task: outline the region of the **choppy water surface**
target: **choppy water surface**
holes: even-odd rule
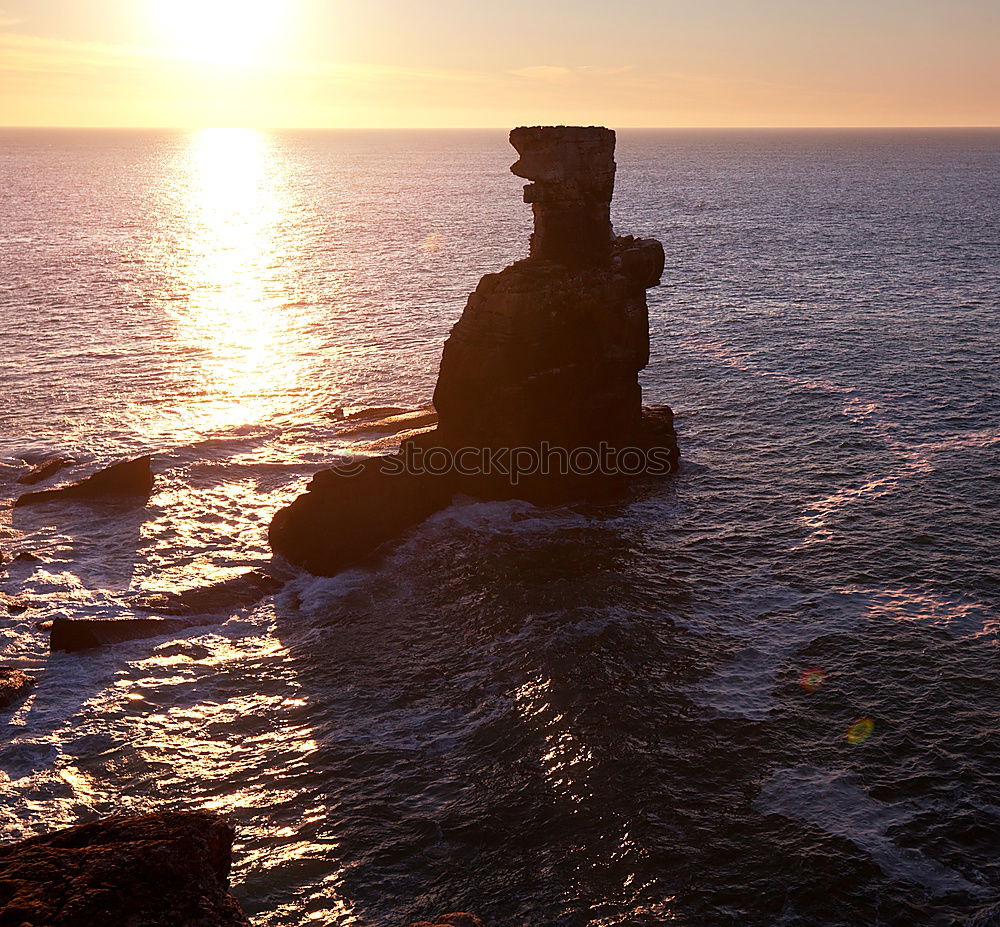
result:
[[[495,925],[986,925],[1000,922],[1000,659],[998,246],[1000,133],[619,133],[618,229],[661,237],[669,257],[662,286],[650,292],[655,357],[643,377],[647,398],[675,406],[685,463],[678,479],[639,486],[617,504],[550,509],[461,501],[412,533],[379,567],[326,579],[295,576],[281,593],[184,637],[131,643],[107,652],[49,656],[41,622],[56,615],[128,615],[136,594],[203,586],[267,561],[266,522],[349,438],[338,434],[337,411],[428,402],[442,341],[478,278],[524,253],[530,224],[503,133],[95,133],[6,131],[0,135],[0,434],[0,548],[35,551],[41,560],[8,564],[4,585],[36,606],[2,622],[3,659],[38,674],[37,692],[10,718],[0,750],[0,825],[9,839],[114,811],[211,806],[238,822],[234,890],[260,925],[394,925],[444,910],[475,909]],[[9,510],[23,461],[57,453],[103,463],[143,450],[154,453],[158,487],[147,509],[123,512],[64,505]]]

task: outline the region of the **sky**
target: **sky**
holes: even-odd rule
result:
[[[534,123],[604,124],[619,127],[898,126],[1000,126],[1000,0],[631,0],[619,4],[602,0],[81,0],[0,0],[0,126],[500,127]]]

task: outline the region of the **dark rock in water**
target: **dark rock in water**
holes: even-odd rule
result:
[[[171,615],[221,614],[252,605],[262,598],[279,590],[283,583],[271,575],[258,570],[251,570],[230,579],[207,586],[191,588],[187,590],[143,597],[135,603],[146,610]]]
[[[348,424],[337,433],[341,435],[347,435],[368,433],[395,434],[404,431],[422,428],[436,424],[438,420],[437,413],[432,410],[423,409],[419,410],[395,410],[390,414],[354,421],[352,416],[348,417]]]
[[[21,551],[14,557],[12,562],[39,562],[41,558],[29,551]]]
[[[670,409],[643,410],[638,375],[649,360],[649,328],[645,290],[658,282],[665,266],[662,245],[656,240],[613,236],[609,214],[615,177],[614,132],[604,128],[558,127],[515,128],[510,139],[520,156],[512,172],[534,182],[525,187],[525,201],[532,204],[535,226],[528,258],[481,279],[445,344],[434,399],[439,421],[435,429],[406,437],[398,453],[318,473],[306,493],[274,516],[269,535],[273,550],[295,564],[325,575],[359,562],[460,493],[491,499],[519,498],[545,504],[617,492],[631,476],[668,474],[677,468],[678,450]]]
[[[58,617],[51,623],[50,650],[74,652],[185,631],[206,624],[209,616],[230,613],[237,609],[247,607],[281,588],[281,581],[261,571],[252,570],[228,580],[212,585],[157,595],[146,595],[132,600],[133,607],[174,617],[150,617],[140,616],[107,619]]]
[[[10,614],[20,614],[27,610],[30,606],[26,600],[14,597],[0,591],[0,607],[4,608]]]
[[[188,629],[196,623],[187,618],[136,617],[113,619],[99,619],[58,617],[53,620],[50,635],[50,650],[73,652],[111,645],[128,641],[155,637]]]
[[[364,561],[386,543],[448,504],[454,489],[448,481],[434,476],[404,473],[399,457],[385,456],[361,460],[349,476],[329,470],[317,473],[309,484],[308,491],[276,514],[268,530],[271,547],[291,562],[319,575],[332,575],[346,566]]]
[[[217,815],[204,811],[153,814],[97,821],[0,847],[0,924],[31,927],[249,927],[249,921],[228,889],[234,827]]]
[[[357,421],[362,422],[385,418],[410,412],[411,410],[402,407],[388,406],[381,407],[372,407],[356,411],[342,417],[349,421]]]
[[[677,472],[680,456],[672,409],[665,405],[644,407],[638,439],[639,446],[647,451],[652,459],[655,454],[662,453],[667,461],[669,472]]]
[[[59,457],[54,457],[40,462],[31,467],[28,472],[20,477],[17,482],[24,485],[34,485],[48,478],[61,470],[68,465],[71,461],[65,458]]]
[[[15,507],[58,499],[73,500],[94,500],[114,498],[137,500],[148,500],[153,488],[153,478],[150,456],[144,456],[135,460],[120,462],[77,482],[52,489],[26,493],[16,500]]]
[[[442,915],[436,918],[432,921],[423,921],[412,924],[410,927],[485,927],[484,923],[478,916],[468,913],[461,912]]]
[[[533,204],[535,223],[530,258],[482,279],[445,344],[434,400],[440,419],[435,441],[445,446],[536,447],[542,442],[568,449],[637,443],[643,407],[638,373],[649,361],[649,331],[645,290],[658,282],[664,266],[663,246],[653,239],[613,238],[609,215],[615,172],[613,131],[595,128],[539,127],[513,130],[510,141],[522,156],[511,170],[536,182],[525,188],[525,199]]]
[[[34,678],[17,669],[6,667],[0,667],[0,709],[6,708],[27,695],[36,683]],[[2,896],[2,890],[0,890],[0,896]]]

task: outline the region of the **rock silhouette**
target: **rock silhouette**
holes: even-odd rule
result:
[[[55,652],[74,652],[107,646],[128,641],[150,638],[186,630],[199,624],[195,620],[186,618],[147,617],[103,618],[72,618],[60,616],[53,620],[50,631],[50,651]]]
[[[99,925],[133,925],[137,927],[249,927],[249,922],[227,888],[234,828],[216,814],[199,811],[106,819],[0,847],[0,923],[24,927],[95,927]]]
[[[524,201],[532,205],[534,229],[530,242],[531,258],[551,261],[567,267],[604,266],[610,261],[613,236],[610,215],[616,168],[614,157],[616,134],[606,127],[516,127],[510,134],[510,142],[520,156],[510,170],[516,175],[534,182],[524,187]]]
[[[16,481],[23,485],[34,485],[48,478],[66,467],[71,461],[65,458],[59,457],[55,457],[44,460],[38,463],[33,466]]]
[[[161,594],[147,593],[132,600],[133,606],[144,611],[160,613],[155,617],[143,615],[114,618],[75,618],[60,616],[52,621],[50,629],[50,651],[74,652],[177,633],[207,624],[215,617],[251,606],[262,598],[279,590],[283,582],[261,571],[252,570],[215,584]]]
[[[523,196],[535,215],[529,257],[481,279],[444,346],[434,400],[438,416],[437,428],[405,438],[398,452],[317,473],[305,493],[275,515],[268,534],[273,551],[311,572],[328,575],[369,557],[383,545],[443,506],[458,492],[489,499],[521,498],[543,504],[616,491],[628,476],[664,474],[676,468],[678,453],[671,412],[666,406],[644,413],[638,375],[649,359],[649,329],[645,289],[658,283],[664,267],[663,247],[657,240],[614,236],[609,215],[615,176],[615,133],[607,128],[551,126],[513,129],[509,139],[520,156],[511,171],[529,180]]]
[[[118,499],[136,501],[146,501],[154,488],[150,456],[144,456],[134,460],[117,463],[76,482],[56,488],[25,493],[16,500],[15,507],[57,500],[91,500]]]

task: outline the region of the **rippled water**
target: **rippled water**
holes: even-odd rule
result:
[[[5,131],[0,135],[0,492],[0,548],[36,551],[40,561],[8,564],[5,587],[36,606],[2,622],[3,658],[40,676],[35,694],[12,715],[0,751],[0,825],[9,839],[112,811],[209,806],[238,822],[234,890],[260,925],[394,925],[448,909],[475,909],[497,926],[1000,924],[1000,659],[998,245],[1000,136],[997,132],[619,133],[618,229],[661,237],[669,255],[662,287],[649,292],[655,356],[643,377],[647,398],[675,406],[685,466],[676,480],[638,486],[617,504],[553,509],[462,501],[414,531],[380,566],[327,579],[295,576],[280,594],[182,637],[136,642],[105,652],[49,656],[41,622],[57,615],[128,615],[138,593],[199,587],[267,561],[268,518],[351,438],[339,432],[338,411],[428,402],[442,341],[479,277],[524,253],[530,225],[503,133],[109,133]],[[123,512],[68,505],[9,510],[23,461],[57,453],[102,463],[143,450],[154,452],[158,488],[146,509]]]

